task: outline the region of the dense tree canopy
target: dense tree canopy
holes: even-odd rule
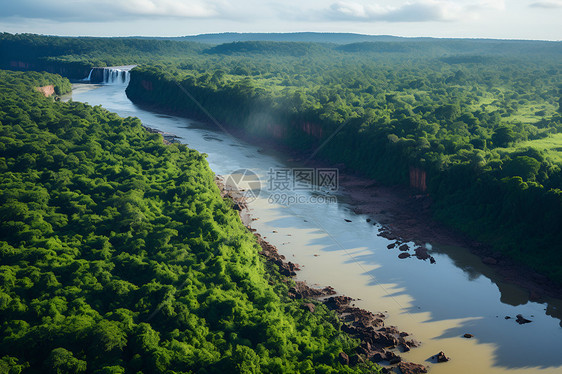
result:
[[[242,129],[247,136],[276,142],[303,152],[311,152],[330,138],[318,155],[389,183],[409,183],[409,169],[415,167],[427,171],[428,191],[434,199],[434,217],[487,243],[562,283],[562,253],[550,251],[550,247],[562,239],[562,203],[559,199],[562,182],[558,153],[562,147],[551,149],[548,153],[539,149],[540,144],[562,130],[562,117],[557,112],[561,80],[559,58],[557,53],[496,55],[489,53],[480,59],[434,58],[435,47],[425,55],[419,51],[403,54],[367,48],[362,54],[356,45],[346,54],[322,52],[320,45],[307,56],[287,56],[287,43],[280,43],[278,55],[272,52],[274,43],[234,43],[227,46],[216,46],[213,52],[225,51],[220,60],[203,56],[187,59],[179,65],[165,62],[135,69],[127,93],[133,101],[148,104],[201,119],[207,119],[199,104],[225,125]],[[239,56],[232,52],[240,47]],[[184,90],[197,100],[197,105]]]
[[[257,41],[234,42],[214,46],[180,41],[125,38],[60,38],[31,35],[2,34],[0,38],[0,62],[9,68],[56,71],[72,77],[85,77],[92,65],[143,64],[134,71],[127,92],[131,100],[207,120],[199,104],[227,126],[235,127],[251,137],[277,142],[303,152],[311,152],[327,139],[332,139],[317,155],[389,183],[408,183],[410,167],[427,172],[427,188],[434,201],[433,210],[436,218],[562,282],[562,252],[549,250],[562,240],[562,211],[560,202],[562,146],[544,146],[554,142],[562,129],[560,102],[562,42],[531,41],[382,38],[378,40],[347,44]],[[29,157],[21,157],[22,166],[34,163]],[[72,70],[76,63],[83,69]]]
[[[311,313],[302,309],[302,301],[293,301],[287,297],[288,284],[259,257],[256,239],[242,224],[230,200],[222,199],[204,155],[181,145],[164,145],[160,136],[146,132],[137,118],[121,118],[99,107],[74,102],[64,103],[42,96],[32,88],[38,80],[54,83],[62,78],[46,74],[25,74],[0,71],[0,353],[0,371],[10,373],[259,373],[334,373],[375,372],[379,370],[370,362],[352,367],[341,365],[337,359],[339,352],[351,352],[359,343],[340,331],[340,321],[321,304]]]

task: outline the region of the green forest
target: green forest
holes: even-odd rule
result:
[[[434,217],[445,224],[562,283],[562,252],[558,250],[562,237],[562,175],[561,170],[562,90],[561,43],[552,43],[543,48],[522,44],[519,53],[511,45],[484,43],[480,52],[467,42],[467,54],[457,54],[463,42],[430,42],[426,48],[410,43],[363,43],[339,46],[297,43],[252,42],[241,42],[210,47],[205,53],[178,64],[172,62],[141,66],[133,70],[126,94],[135,102],[205,120],[201,105],[222,123],[251,139],[268,140],[308,155],[329,139],[317,155],[335,164],[343,163],[349,168],[386,183],[408,185],[411,169],[421,170],[427,174],[425,190],[432,197]]]
[[[374,364],[342,365],[337,358],[341,351],[352,355],[360,343],[343,332],[337,316],[320,303],[312,313],[287,295],[292,284],[258,254],[260,248],[253,234],[242,224],[231,200],[222,198],[204,155],[179,144],[165,145],[160,135],[147,132],[136,118],[122,118],[101,108],[44,97],[34,88],[52,84],[58,96],[70,91],[70,81],[86,79],[92,67],[135,65],[126,94],[135,104],[207,121],[206,111],[237,135],[274,147],[287,147],[305,158],[319,150],[315,156],[390,185],[412,185],[410,171],[426,173],[426,186],[412,186],[412,193],[429,195],[433,218],[562,284],[562,55],[562,42],[393,38],[365,39],[315,34],[312,41],[303,35],[284,36],[282,40],[219,42],[234,35],[204,37],[217,43],[198,43],[196,38],[72,38],[4,33],[0,35],[0,69],[0,80],[0,372],[21,373],[254,373],[359,373],[380,371]]]
[[[92,66],[136,64],[127,93],[134,102],[204,120],[208,119],[199,104],[221,122],[243,136],[288,146],[304,154],[310,154],[327,139],[332,139],[316,156],[334,163],[344,163],[346,167],[389,184],[409,185],[409,173],[412,168],[427,173],[426,191],[431,197],[434,217],[445,224],[544,274],[562,285],[562,252],[557,249],[562,239],[562,175],[560,169],[562,158],[562,87],[562,42],[508,40],[372,37],[337,34],[272,34],[275,40],[220,42],[232,40],[237,34],[179,38],[68,38],[5,33],[0,35],[0,66],[14,70],[45,70],[76,79],[86,78]],[[201,38],[215,44],[197,43]]]
[[[33,88],[47,84],[57,85],[61,94],[70,89],[68,80],[46,73],[0,71],[0,373],[249,373],[373,373],[380,369],[370,362],[344,367],[337,358],[341,352],[353,353],[359,342],[342,333],[340,320],[321,303],[311,312],[302,306],[304,300],[291,300],[287,292],[293,281],[284,278],[258,254],[259,247],[253,234],[243,225],[231,200],[222,197],[204,155],[179,144],[165,145],[160,135],[146,131],[137,118],[121,118],[99,106],[93,107],[77,102],[63,102],[43,96]]]

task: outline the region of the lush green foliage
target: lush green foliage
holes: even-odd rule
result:
[[[205,115],[184,89],[220,121],[253,137],[267,138],[308,153],[338,132],[319,152],[320,156],[391,183],[409,183],[409,168],[414,167],[427,171],[428,189],[435,201],[434,211],[437,218],[481,240],[562,282],[562,252],[550,250],[562,240],[562,176],[557,157],[549,157],[553,152],[562,150],[562,144],[545,153],[537,146],[562,130],[559,105],[562,83],[558,56],[555,49],[531,57],[524,53],[503,57],[496,54],[462,55],[455,57],[433,57],[438,45],[430,45],[431,53],[396,53],[395,46],[409,48],[407,43],[387,45],[374,60],[372,49],[360,54],[354,45],[349,55],[313,53],[299,58],[286,55],[287,43],[281,43],[279,55],[272,54],[272,43],[262,43],[263,49],[256,54],[256,43],[236,43],[217,47],[213,51],[226,50],[220,61],[203,56],[191,58],[178,65],[147,66],[135,69],[127,93],[132,100],[205,119]],[[239,56],[231,52],[238,45],[242,49]],[[243,55],[251,46],[252,56]]]
[[[318,305],[314,314],[304,310],[299,302],[287,299],[287,286],[275,271],[267,272],[254,236],[243,226],[230,201],[222,199],[204,155],[181,145],[164,145],[160,136],[144,131],[138,118],[120,118],[104,109],[74,102],[64,103],[45,98],[33,90],[38,75],[0,72],[0,335],[0,372],[59,373],[191,373],[287,373],[291,372],[316,373],[372,372],[377,370],[371,363],[351,368],[337,362],[338,352],[351,352],[358,343],[339,331],[338,319],[322,305]],[[57,79],[43,74],[41,80]]]
[[[35,72],[21,73],[9,73],[2,71],[0,74],[0,80],[2,83],[3,87],[12,91],[21,91],[26,89],[29,87],[39,87],[53,85],[57,95],[59,95],[68,93],[73,89],[68,79],[64,78],[59,75],[48,74]]]
[[[0,39],[1,63],[11,67],[11,50],[38,63],[18,63],[12,68],[35,69],[48,65],[49,69],[71,76],[69,65],[146,64],[134,72],[128,94],[135,101],[206,119],[199,107],[184,93],[185,89],[219,120],[252,136],[276,141],[303,151],[310,151],[337,132],[318,155],[390,183],[408,183],[409,169],[414,167],[427,172],[428,189],[434,200],[435,217],[491,245],[562,283],[562,251],[551,251],[562,240],[560,155],[562,147],[554,144],[545,152],[544,144],[556,140],[561,129],[562,97],[561,42],[373,37],[355,35],[305,34],[256,35],[261,41],[248,40],[248,35],[229,34],[188,38],[184,40],[243,41],[214,46],[166,40],[134,39],[66,38],[3,34]],[[328,43],[309,43],[313,39]]]

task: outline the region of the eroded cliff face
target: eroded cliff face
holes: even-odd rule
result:
[[[426,179],[426,171],[422,169],[414,167],[410,167],[409,173],[410,177],[410,187],[415,188],[424,192],[427,190]]]
[[[4,69],[25,71],[29,70],[38,71],[45,71],[51,73],[58,74],[71,79],[83,79],[88,76],[91,68],[86,62],[54,62],[35,60],[28,61],[16,60],[4,60],[0,59],[0,66]]]
[[[36,90],[37,90],[43,94],[44,94],[45,97],[49,97],[55,94],[55,90],[54,85],[47,85],[49,86],[37,87],[36,86]]]
[[[30,69],[32,68],[32,64],[22,61],[10,61],[10,67],[24,69]]]

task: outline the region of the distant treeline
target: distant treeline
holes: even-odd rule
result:
[[[46,71],[59,74],[72,79],[82,79],[87,77],[91,68],[122,65],[154,62],[158,61],[164,56],[169,59],[173,57],[186,57],[206,48],[199,43],[181,42],[176,42],[164,40],[149,40],[126,38],[53,37],[30,34],[16,34],[0,33],[0,68],[12,70],[25,70]]]
[[[72,79],[82,79],[87,77],[90,68],[97,67],[138,64],[149,64],[173,61],[177,63],[186,58],[210,54],[225,55],[316,56],[335,56],[340,57],[352,54],[366,54],[409,53],[407,58],[430,57],[448,57],[452,63],[465,62],[481,62],[477,56],[541,56],[562,57],[562,42],[552,42],[505,40],[436,39],[428,38],[405,38],[338,33],[247,34],[236,34],[232,33],[173,38],[133,38],[54,37],[31,34],[18,34],[0,33],[0,68],[15,70],[32,70],[59,73]]]

